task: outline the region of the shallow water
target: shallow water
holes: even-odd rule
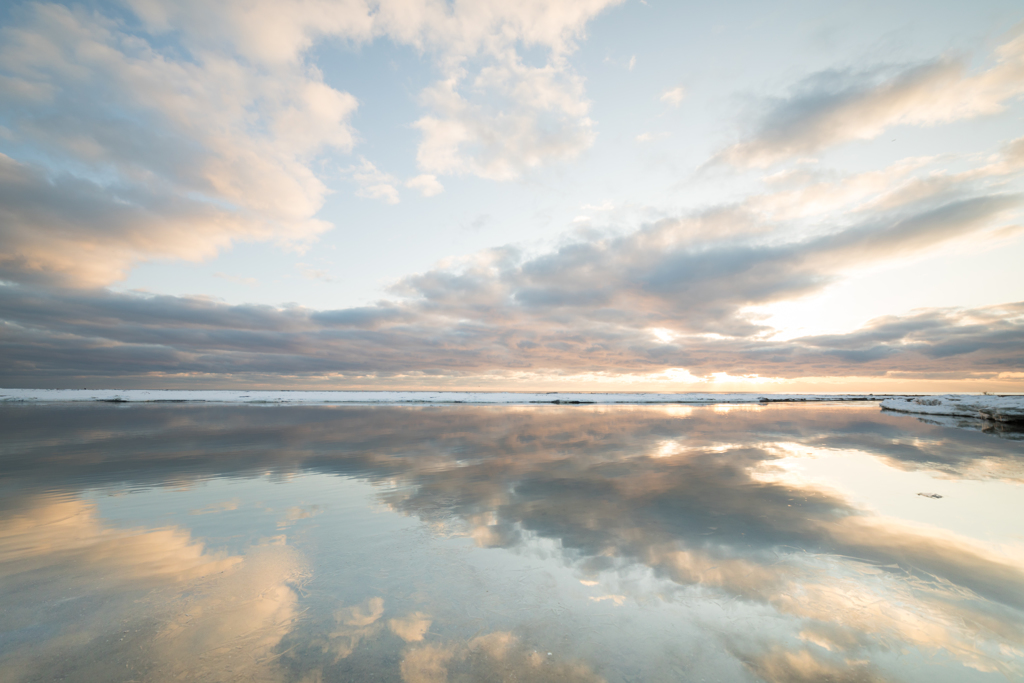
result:
[[[878,411],[877,405],[661,406],[259,406],[88,405],[0,405],[0,681],[685,681],[1000,681],[1022,679],[1024,658],[1024,443]]]

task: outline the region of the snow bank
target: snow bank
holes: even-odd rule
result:
[[[11,402],[166,402],[189,402],[263,404],[336,404],[341,403],[378,404],[450,404],[454,403],[491,404],[695,404],[845,401],[866,401],[881,400],[884,396],[841,394],[765,394],[743,393],[725,394],[703,393],[589,393],[459,392],[395,391],[240,391],[150,390],[86,390],[0,389],[0,401]]]
[[[1007,423],[1024,423],[1024,396],[991,396],[945,395],[941,396],[889,398],[881,402],[882,409],[919,415],[952,416],[988,420]]]
[[[960,417],[937,415],[914,415],[916,419],[924,423],[942,427],[964,429],[982,432],[989,435],[1013,441],[1024,441],[1024,423],[1001,422],[973,417]]]

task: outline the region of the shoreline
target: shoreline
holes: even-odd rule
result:
[[[947,394],[939,396],[917,397],[889,398],[881,402],[881,410],[911,414],[918,416],[940,416],[970,418],[993,422],[1019,425],[1024,424],[1024,395],[980,395]]]
[[[0,389],[0,403],[41,404],[77,403],[158,404],[321,405],[369,404],[374,405],[677,405],[763,405],[776,403],[877,402],[882,410],[919,416],[940,416],[975,419],[1006,424],[1024,424],[1024,395],[983,395],[953,394],[937,395],[838,393],[802,394],[681,392],[677,393],[631,392],[388,391],[226,390]]]
[[[802,402],[865,402],[907,397],[892,394],[795,394],[741,393],[563,392],[393,391],[220,390],[99,390],[77,389],[0,389],[0,402],[42,403],[91,402],[127,403],[220,403],[243,404],[491,404],[517,405],[540,404],[571,405],[639,405],[678,404],[692,405],[789,403]]]

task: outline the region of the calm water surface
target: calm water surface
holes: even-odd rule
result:
[[[291,406],[107,405],[0,405],[0,681],[571,681],[960,682],[1022,680],[1024,658],[1024,442],[880,412],[877,405],[628,406]]]

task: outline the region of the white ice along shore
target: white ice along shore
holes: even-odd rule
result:
[[[1003,396],[945,395],[940,396],[887,398],[881,402],[882,409],[919,415],[948,416],[970,418],[1007,423],[1024,423],[1024,396]]]
[[[834,394],[668,393],[464,392],[450,391],[343,391],[140,390],[0,389],[0,402],[58,403],[65,402],[111,402],[115,403],[192,402],[246,404],[336,404],[340,403],[379,404],[601,404],[740,404],[786,402],[856,401],[879,401],[890,395],[850,394]]]

